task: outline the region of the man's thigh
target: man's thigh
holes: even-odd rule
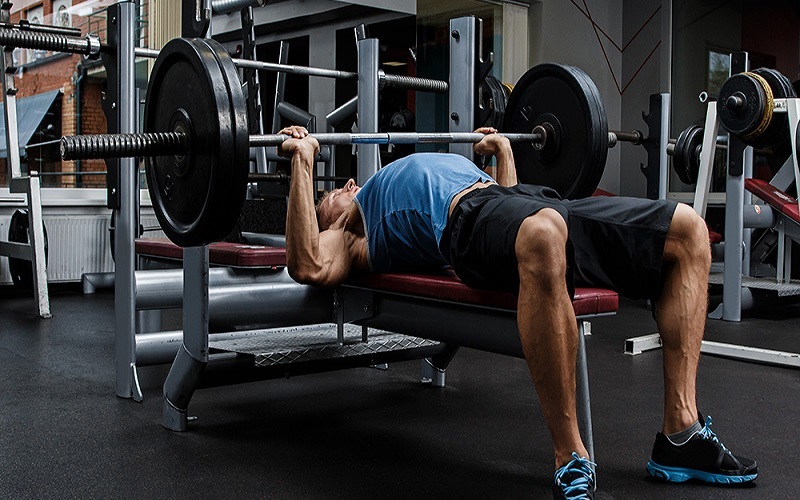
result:
[[[569,231],[575,259],[574,272],[576,284],[580,284],[608,288],[618,291],[621,295],[634,298],[659,298],[662,282],[662,263],[666,236],[677,204],[671,201],[621,197],[596,197],[564,202],[569,211]]]
[[[517,292],[519,285],[519,279],[515,247],[517,234],[523,221],[545,208],[556,209],[567,221],[568,213],[558,198],[548,195],[549,191],[529,186],[515,186],[511,188],[495,188],[493,193],[487,192],[485,196],[472,198],[458,226],[452,234],[451,247],[451,262],[459,277],[466,283],[476,287],[507,289]]]

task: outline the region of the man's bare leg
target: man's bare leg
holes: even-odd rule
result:
[[[543,411],[554,445],[556,468],[561,467],[571,460],[572,451],[583,457],[589,456],[580,436],[576,413],[576,378],[575,371],[578,333],[576,319],[565,281],[567,226],[560,214],[553,209],[543,209],[523,222],[517,236],[515,248],[518,261],[520,284],[518,304],[518,327],[523,350]]]
[[[665,269],[665,279],[661,296],[657,303],[656,318],[663,346],[664,395],[664,407],[663,434],[671,434],[684,430],[698,420],[696,398],[696,378],[702,340],[704,332],[708,300],[708,275],[710,267],[710,251],[707,228],[702,219],[688,206],[682,204],[677,207],[668,232],[664,251]]]

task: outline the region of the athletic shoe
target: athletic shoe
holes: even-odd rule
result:
[[[748,482],[756,479],[758,472],[756,461],[747,458],[734,456],[719,440],[711,428],[712,419],[709,415],[701,431],[696,432],[687,442],[677,445],[673,444],[660,431],[656,436],[651,458],[646,467],[648,473],[655,478],[671,482],[682,482],[692,479],[718,484],[736,484]]]
[[[553,497],[557,500],[593,500],[596,485],[595,474],[595,470],[596,464],[590,461],[586,458],[579,457],[577,453],[573,452],[571,461],[556,471],[553,487]]]

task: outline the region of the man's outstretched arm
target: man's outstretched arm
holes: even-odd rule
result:
[[[343,228],[333,229],[320,233],[317,221],[313,191],[313,170],[319,146],[318,142],[302,127],[289,127],[279,132],[293,137],[286,140],[280,148],[281,155],[291,156],[291,182],[287,213],[287,229],[286,242],[288,270],[293,279],[301,283],[323,286],[331,286],[341,283],[348,275],[351,261],[347,238]]]
[[[497,134],[497,130],[491,127],[483,127],[476,130],[477,132],[486,134],[486,137],[479,142],[475,144],[473,148],[476,153],[487,155],[494,155],[497,161],[497,165],[496,180],[499,185],[507,187],[516,185],[518,183],[515,164],[510,142],[504,137]]]

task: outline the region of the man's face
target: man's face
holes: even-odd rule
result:
[[[355,196],[361,188],[357,185],[353,179],[349,179],[344,187],[332,190],[322,203],[320,207],[320,212],[323,212],[328,226],[340,217],[348,206],[352,203]]]

